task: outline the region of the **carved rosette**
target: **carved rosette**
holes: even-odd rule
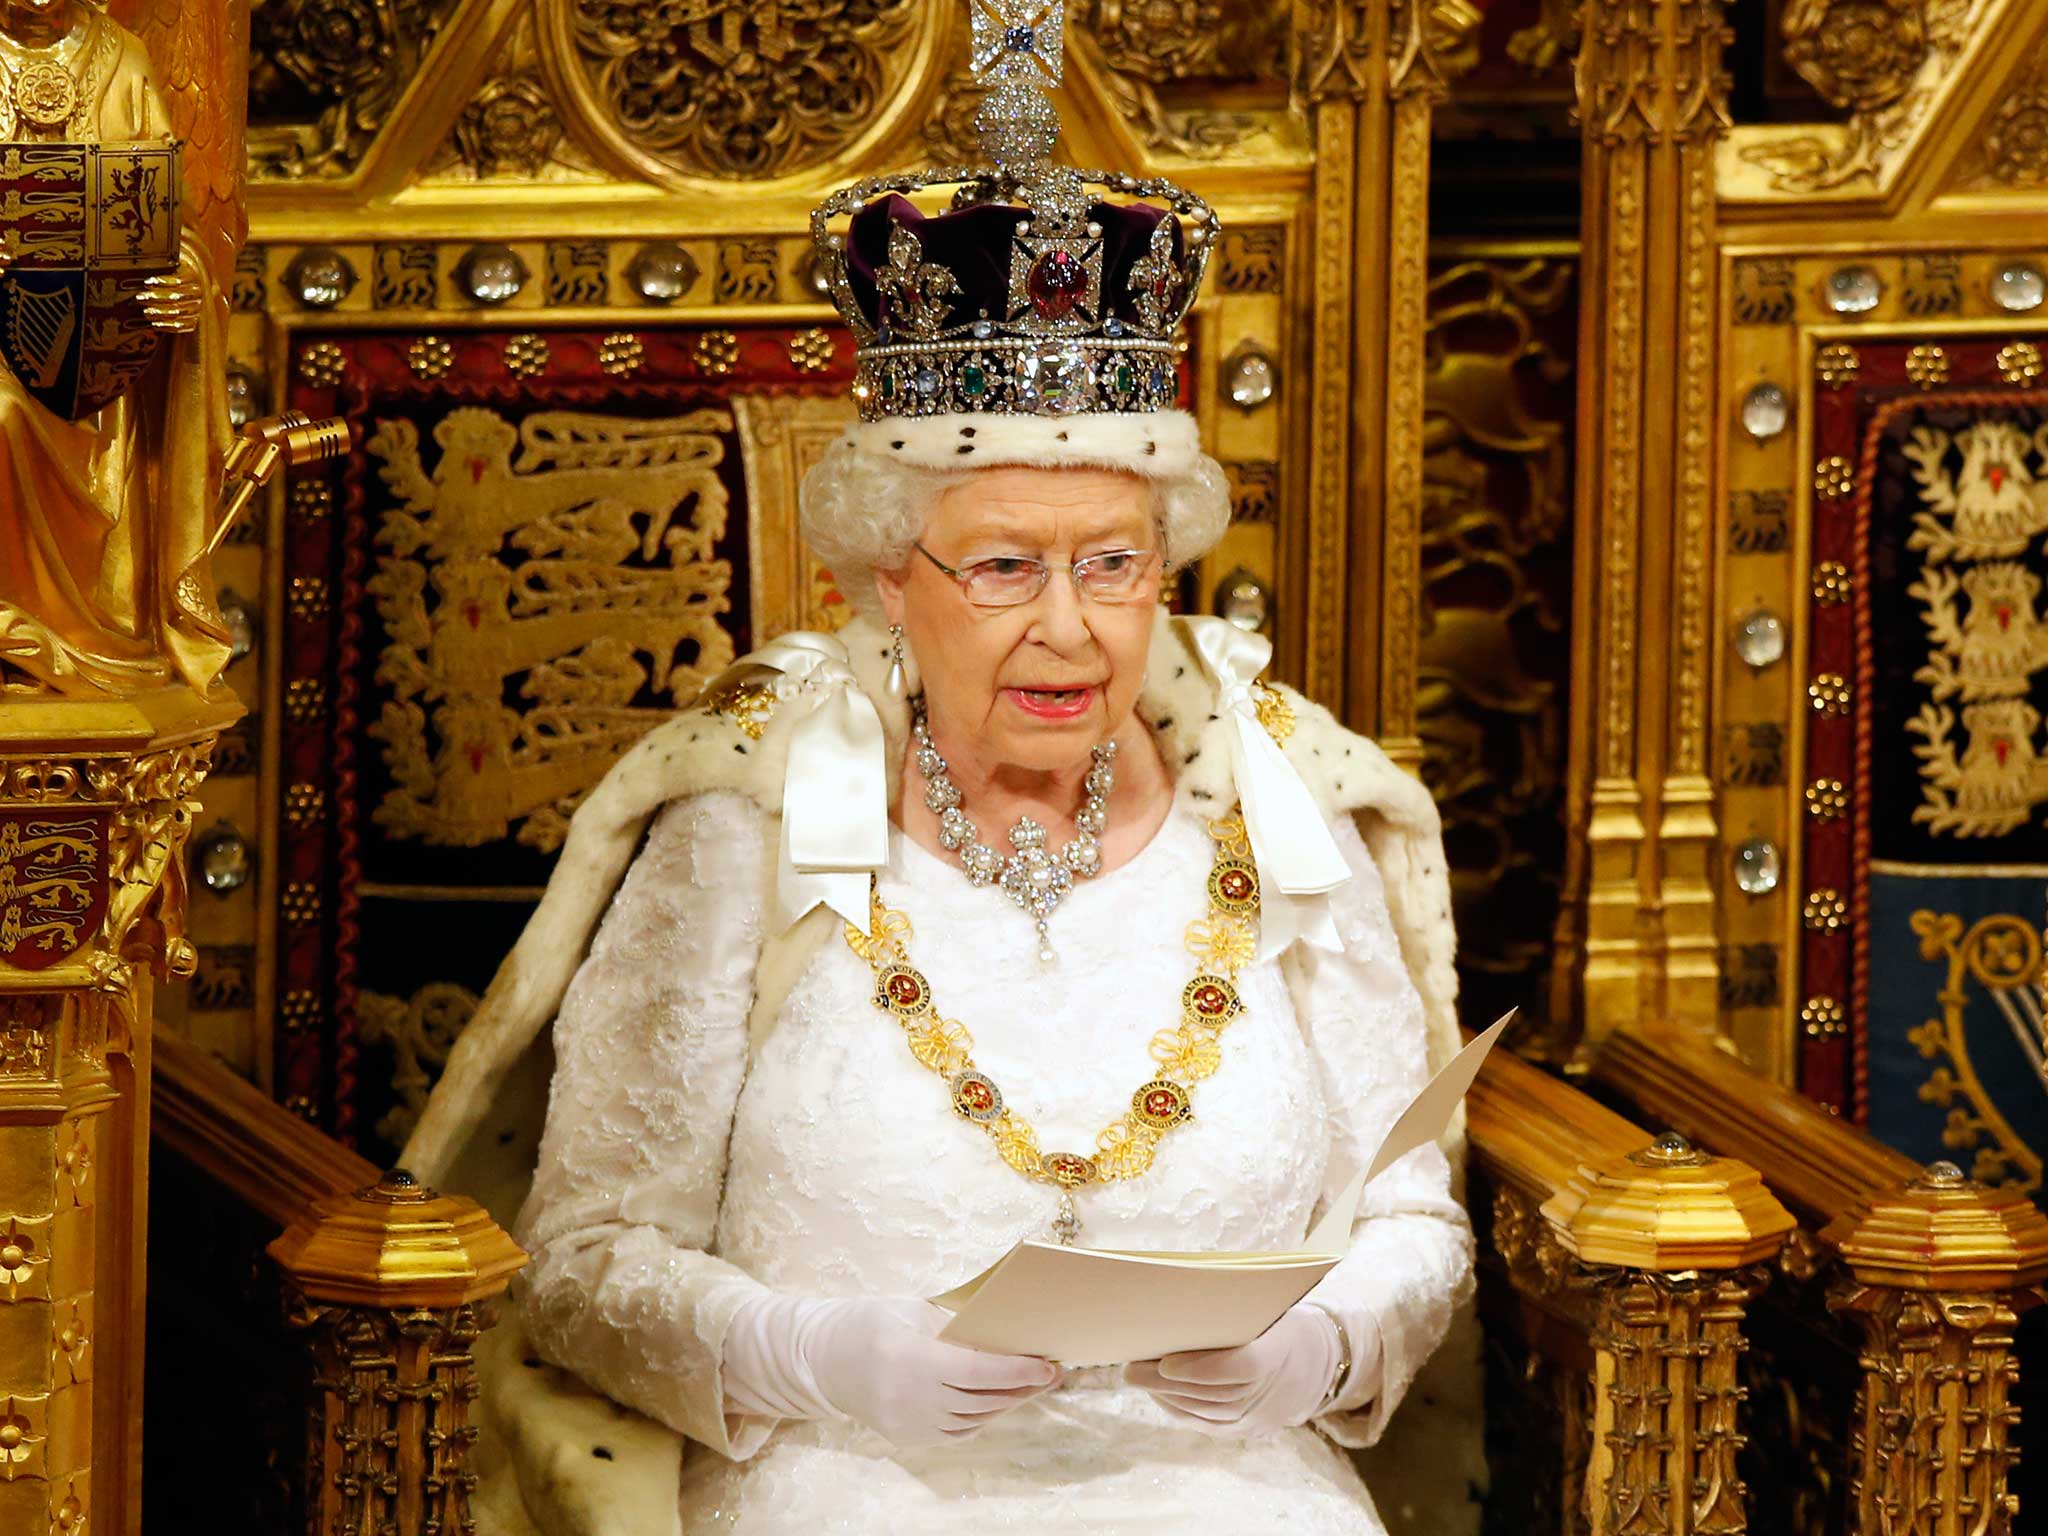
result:
[[[1785,59],[1821,96],[1835,106],[1866,112],[1890,104],[1905,93],[1929,52],[1926,0],[1798,0],[1786,10],[1782,24]]]
[[[2016,187],[2036,187],[2048,182],[2048,77],[2035,76],[2001,100],[1984,132],[1982,142],[1988,179],[1995,184]]]
[[[909,0],[556,0],[544,8],[543,57],[580,129],[624,171],[670,185],[694,179],[759,180],[827,164],[875,126],[886,110],[910,96],[903,84],[927,65],[940,12]]]

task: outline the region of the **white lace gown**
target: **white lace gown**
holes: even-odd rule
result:
[[[1434,1146],[1410,1154],[1367,1190],[1349,1255],[1314,1291],[1351,1330],[1380,1329],[1386,1369],[1370,1402],[1359,1379],[1316,1424],[1257,1438],[1214,1438],[1192,1430],[1107,1369],[1080,1372],[966,1440],[908,1453],[845,1421],[783,1423],[726,1412],[720,1370],[721,1342],[736,1308],[760,1287],[816,1295],[933,1296],[982,1270],[1023,1236],[1045,1236],[1058,1196],[1003,1165],[982,1130],[952,1114],[944,1082],[912,1059],[899,1028],[871,1005],[872,972],[835,937],[815,956],[758,1048],[750,1053],[748,1017],[768,904],[762,874],[774,824],[746,798],[716,792],[669,805],[620,888],[555,1022],[557,1066],[539,1165],[518,1235],[534,1256],[520,1301],[536,1348],[610,1396],[687,1435],[679,1529],[763,1536],[1020,1532],[1043,1536],[1155,1533],[1180,1521],[1211,1533],[1371,1536],[1384,1528],[1342,1445],[1371,1444],[1471,1284],[1472,1234]],[[1341,818],[1333,830],[1356,876],[1332,899],[1343,955],[1298,946],[1237,976],[1246,1012],[1225,1030],[1220,1070],[1194,1086],[1195,1119],[1172,1132],[1145,1176],[1080,1193],[1083,1242],[1107,1247],[1252,1250],[1298,1246],[1321,1205],[1343,1188],[1426,1077],[1421,1003],[1400,960],[1377,873],[1355,828]],[[882,897],[912,919],[911,960],[929,977],[940,1012],[970,1028],[975,1057],[1050,1148],[1086,1149],[1154,1069],[1147,1042],[1179,1019],[1179,995],[1194,970],[1183,933],[1205,915],[1213,844],[1185,796],[1131,863],[1077,886],[1051,919],[1057,966],[1041,969],[1031,923],[995,889],[973,889],[959,869],[893,832]]]

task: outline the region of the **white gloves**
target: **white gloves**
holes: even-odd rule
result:
[[[867,1426],[901,1449],[969,1436],[1001,1414],[1059,1383],[1060,1368],[1038,1357],[993,1354],[946,1343],[934,1337],[950,1315],[925,1300],[879,1298],[817,1299],[768,1293],[746,1301],[732,1319],[723,1347],[724,1394],[729,1412],[789,1419],[843,1418]]]
[[[1124,1381],[1147,1389],[1169,1412],[1199,1432],[1220,1437],[1259,1436],[1304,1423],[1325,1408],[1341,1353],[1334,1316],[1320,1307],[1299,1302],[1256,1339],[1241,1347],[1170,1354],[1156,1361],[1133,1362],[1125,1367]],[[1384,1359],[1377,1328],[1352,1329],[1354,1361],[1336,1395],[1355,1398],[1360,1383],[1370,1384],[1360,1401],[1376,1396]]]

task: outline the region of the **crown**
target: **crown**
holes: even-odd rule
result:
[[[1166,180],[1071,169],[1049,161],[1061,125],[1046,87],[1060,84],[1066,0],[971,0],[971,68],[986,90],[975,120],[988,166],[943,168],[871,178],[839,191],[812,212],[812,231],[831,296],[856,337],[855,398],[863,421],[969,412],[1043,416],[1171,410],[1179,401],[1176,330],[1195,298],[1220,225],[1207,202]],[[954,187],[948,211],[927,216],[904,194]],[[832,230],[833,220],[850,215],[844,234]]]

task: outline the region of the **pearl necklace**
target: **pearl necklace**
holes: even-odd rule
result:
[[[958,855],[971,883],[977,887],[998,883],[1005,895],[1034,919],[1039,941],[1038,960],[1050,966],[1055,960],[1048,933],[1049,915],[1071,889],[1074,878],[1095,876],[1102,864],[1099,836],[1107,824],[1107,798],[1114,788],[1115,743],[1104,743],[1091,748],[1093,765],[1085,780],[1085,799],[1075,818],[1077,833],[1057,855],[1046,847],[1046,829],[1029,816],[1020,818],[1008,835],[1015,851],[1006,858],[984,842],[974,823],[961,808],[962,793],[947,775],[947,765],[930,736],[922,697],[914,701],[912,725],[917,769],[927,781],[925,804],[941,817],[940,836],[943,846]]]

